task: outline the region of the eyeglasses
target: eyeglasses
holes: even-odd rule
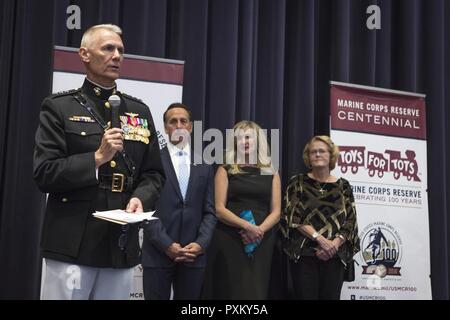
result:
[[[121,251],[122,251],[126,252],[126,248],[128,240],[128,231],[130,227],[129,224],[126,224],[121,226],[121,230],[122,232],[120,236],[119,235],[118,245]]]
[[[328,150],[322,149],[317,149],[315,150],[311,150],[309,151],[309,155],[313,156],[313,155],[317,154],[318,155],[322,155],[328,152],[326,151]]]

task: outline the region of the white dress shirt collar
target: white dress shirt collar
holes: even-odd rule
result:
[[[189,143],[187,144],[181,149],[175,145],[168,141],[167,146],[171,158],[181,151],[183,151],[186,156],[187,154],[187,158],[190,159],[191,152]]]

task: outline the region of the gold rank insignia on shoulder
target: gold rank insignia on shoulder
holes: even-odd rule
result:
[[[137,141],[147,144],[149,143],[150,135],[150,131],[148,128],[148,123],[147,119],[137,118],[138,114],[130,113],[125,113],[125,115],[120,116],[121,126],[124,133],[124,140]]]
[[[95,123],[95,120],[88,116],[72,116],[68,119],[71,121],[77,122],[90,123]]]

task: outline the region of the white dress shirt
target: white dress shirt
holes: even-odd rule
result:
[[[185,162],[187,165],[188,174],[190,175],[191,154],[190,145],[186,144],[184,148],[181,149],[174,145],[169,141],[168,140],[167,146],[172,162],[178,181],[179,179],[179,166],[180,156],[177,154],[182,150],[185,154]]]

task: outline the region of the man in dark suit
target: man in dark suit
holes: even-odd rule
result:
[[[192,130],[191,113],[187,106],[180,103],[171,104],[164,114],[164,120],[165,130],[169,137],[169,141],[167,147],[161,150],[161,156],[167,180],[157,204],[155,216],[160,219],[150,221],[144,229],[144,239],[142,249],[143,282],[145,299],[169,299],[173,284],[173,298],[178,300],[199,299],[201,290],[206,262],[205,253],[211,239],[216,222],[214,202],[213,179],[213,169],[211,165],[191,163],[192,153],[189,141]]]
[[[87,30],[82,39],[79,55],[86,68],[87,75],[82,88],[53,95],[45,99],[42,105],[34,155],[34,178],[41,191],[49,194],[47,204],[41,242],[44,265],[41,299],[128,299],[133,279],[133,269],[140,261],[138,235],[138,227],[134,225],[123,226],[94,218],[92,212],[116,209],[125,209],[130,213],[150,210],[154,208],[165,178],[160,158],[158,141],[152,117],[148,107],[140,100],[117,91],[115,80],[118,78],[124,51],[120,28],[113,25],[98,25]],[[120,103],[114,117],[108,99],[113,94]],[[118,127],[111,128],[111,122]]]

